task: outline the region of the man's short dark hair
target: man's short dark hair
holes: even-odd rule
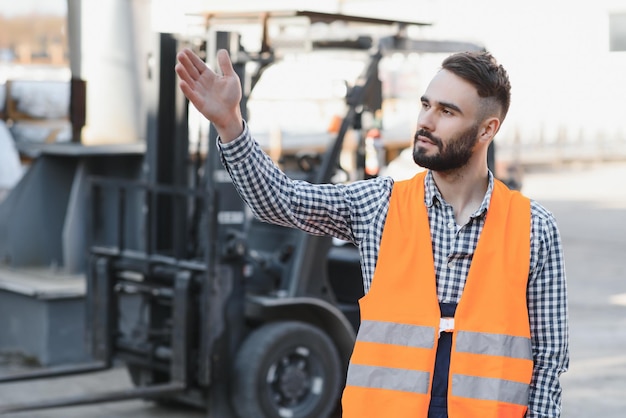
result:
[[[460,52],[449,56],[442,62],[442,69],[449,71],[473,85],[477,89],[478,95],[482,98],[487,99],[484,104],[481,114],[483,118],[489,116],[490,113],[498,111],[501,123],[503,121],[508,111],[510,104],[510,91],[511,87],[507,72],[495,59],[489,52]]]

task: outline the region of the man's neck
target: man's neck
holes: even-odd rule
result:
[[[460,169],[448,172],[433,172],[433,178],[438,189],[445,201],[453,207],[455,217],[457,224],[462,225],[466,224],[470,217],[481,205],[488,188],[488,171],[486,166],[479,169],[473,169],[467,166]]]

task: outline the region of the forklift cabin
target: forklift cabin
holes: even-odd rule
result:
[[[358,300],[364,295],[358,249],[350,244],[338,245],[331,238],[308,235],[300,231],[263,223],[252,217],[235,190],[215,150],[216,131],[209,127],[207,155],[189,149],[189,106],[178,89],[174,69],[176,53],[187,45],[211,62],[218,48],[228,49],[243,86],[242,112],[246,117],[246,100],[265,69],[281,58],[280,46],[272,43],[271,22],[303,20],[310,24],[339,22],[361,31],[349,39],[319,39],[306,42],[307,49],[358,49],[367,52],[368,60],[360,77],[349,87],[345,98],[346,112],[336,133],[321,156],[284,168],[288,175],[315,183],[329,183],[337,173],[344,140],[349,131],[359,138],[356,168],[363,169],[364,114],[380,111],[383,99],[379,68],[380,59],[391,54],[446,52],[483,49],[479,45],[457,42],[415,40],[406,36],[406,27],[426,24],[304,11],[258,13],[220,13],[205,15],[204,36],[183,38],[161,33],[157,75],[158,106],[148,121],[148,143],[144,162],[148,167],[146,178],[128,180],[106,177],[91,177],[87,290],[87,332],[92,361],[87,364],[56,367],[1,378],[0,383],[102,371],[123,362],[135,387],[130,389],[23,404],[0,406],[0,412],[22,411],[141,398],[164,402],[179,402],[207,410],[208,417],[266,417],[321,418],[336,413],[359,320]],[[243,49],[239,33],[224,29],[253,21],[261,27],[261,48],[255,52]]]

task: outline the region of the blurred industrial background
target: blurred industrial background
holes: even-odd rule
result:
[[[513,85],[513,106],[498,140],[507,156],[524,160],[622,158],[626,134],[622,120],[622,100],[626,93],[626,81],[623,76],[626,66],[624,31],[626,17],[623,2],[616,0],[571,3],[565,0],[516,2],[504,7],[496,0],[485,0],[475,3],[453,0],[445,3],[429,0],[412,2],[365,0],[325,0],[316,3],[315,10],[427,22],[433,25],[416,29],[422,37],[461,39],[482,44],[494,54],[509,71]],[[24,74],[23,64],[47,64],[69,68],[69,49],[66,16],[68,2],[64,0],[6,3],[0,16],[0,59],[3,63],[0,79],[32,77]],[[111,66],[122,72],[131,70],[134,44],[123,42],[130,35],[114,27],[109,18],[125,9],[133,9],[128,3],[112,1],[83,8],[82,21],[83,39],[89,39],[89,47],[84,48],[84,63],[80,73],[90,80],[98,76],[99,67]],[[180,32],[188,31],[185,13],[212,10],[259,10],[257,3],[245,0],[229,2],[187,0],[179,2],[145,0],[153,5],[152,26],[158,30]],[[120,135],[105,135],[95,115],[105,112],[91,101],[102,100],[92,93],[84,138],[86,142],[119,141]],[[265,10],[307,8],[306,2],[273,1],[262,4]],[[69,72],[65,72],[52,78],[69,78]],[[112,43],[117,43],[115,55],[110,48]],[[426,80],[431,76],[428,72],[420,76]]]
[[[621,254],[626,250],[626,118],[626,4],[621,0],[504,2],[493,0],[462,1],[335,0],[293,1],[246,1],[180,0],[24,0],[0,4],[0,383],[0,413],[15,411],[15,417],[168,417],[232,416],[233,392],[253,384],[241,370],[231,370],[244,354],[269,367],[275,380],[297,382],[296,388],[272,381],[266,404],[294,418],[321,417],[336,400],[336,390],[316,392],[322,380],[336,386],[341,380],[299,346],[289,353],[291,319],[296,319],[299,340],[329,338],[329,346],[306,348],[342,365],[358,322],[359,268],[352,248],[255,224],[233,193],[211,151],[215,133],[180,97],[173,70],[175,52],[184,46],[194,49],[211,64],[216,47],[229,49],[243,82],[247,119],[257,141],[292,175],[314,181],[348,181],[385,174],[404,179],[417,170],[408,154],[423,89],[446,54],[457,49],[488,49],[508,69],[513,87],[511,110],[498,136],[491,166],[497,176],[553,210],[561,226],[570,288],[572,367],[564,380],[564,418],[623,417],[626,385],[626,265]],[[274,359],[269,341],[249,339],[253,331],[276,321],[286,327],[266,331],[286,338],[287,355]],[[18,413],[36,404],[35,391],[47,400],[34,409],[55,406],[56,411]],[[124,400],[105,407],[58,407]],[[262,348],[238,350],[244,341]],[[156,405],[133,399],[157,399]]]

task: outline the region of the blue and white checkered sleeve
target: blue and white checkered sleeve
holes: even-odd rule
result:
[[[529,408],[526,418],[557,418],[561,416],[561,403],[562,391],[559,376],[569,368],[569,357],[568,310],[566,278],[561,239],[554,215],[533,201],[532,214],[531,268],[528,289],[528,305],[534,361],[534,367],[529,399]]]
[[[369,222],[381,205],[383,195],[388,195],[391,187],[391,179],[355,182],[349,185],[315,184],[291,179],[280,170],[251,137],[246,125],[243,134],[232,142],[226,143],[218,143],[223,163],[230,175],[240,195],[258,219],[267,222],[289,227],[297,228],[314,235],[329,235],[358,244]]]

